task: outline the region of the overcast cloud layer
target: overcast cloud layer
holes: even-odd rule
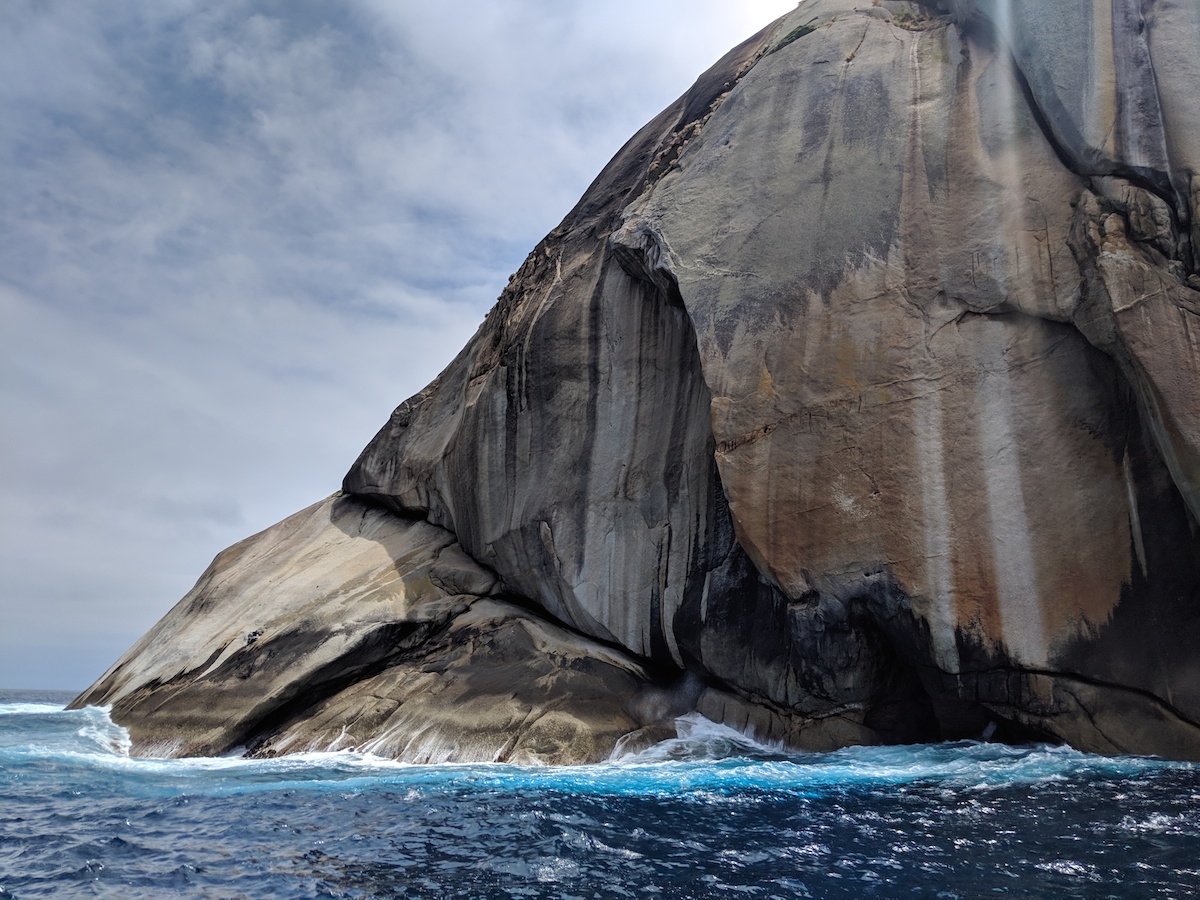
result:
[[[561,218],[619,146],[725,51],[795,5],[793,0],[607,0],[603,4],[521,0],[443,4],[374,0],[337,4],[291,0],[156,0],[152,3],[3,0],[0,9],[0,522],[0,687],[84,688],[188,590],[217,551],[328,495],[395,405],[425,385],[465,343],[524,256]]]

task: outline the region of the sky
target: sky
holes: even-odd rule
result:
[[[0,5],[0,438],[0,687],[82,690],[190,589],[217,551],[328,495],[394,407],[428,383],[466,342],[530,248],[561,219],[619,147],[731,47],[796,6],[795,0],[509,0],[317,2],[313,0],[4,0]]]

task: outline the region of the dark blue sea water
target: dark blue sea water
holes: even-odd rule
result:
[[[963,743],[935,746],[851,749],[827,754],[785,754],[752,744],[724,728],[694,718],[682,722],[682,737],[624,762],[577,768],[537,768],[497,765],[418,767],[344,754],[313,754],[263,762],[234,759],[158,760],[129,758],[125,734],[101,710],[62,711],[62,703],[36,702],[0,694],[0,897],[458,897],[487,898],[1200,897],[1200,766],[1145,759],[1089,756],[1062,748]]]

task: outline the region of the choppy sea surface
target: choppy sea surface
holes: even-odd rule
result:
[[[568,768],[501,765],[413,766],[344,753],[308,754],[261,762],[235,758],[177,760],[131,759],[126,734],[100,710],[64,711],[64,697],[0,694],[0,897],[426,897],[531,898],[1188,897],[1200,896],[1200,766],[1143,758],[1093,756],[1058,747],[964,743],[797,754],[774,751],[696,717],[681,721],[680,738],[616,763]]]

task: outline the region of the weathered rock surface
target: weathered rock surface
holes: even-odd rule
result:
[[[492,760],[582,762],[607,756],[618,738],[647,724],[644,711],[667,713],[638,662],[489,596],[497,579],[463,554],[451,533],[424,522],[403,519],[343,496],[320,503],[221,553],[191,591],[77,702],[111,705],[113,718],[129,725],[134,752],[145,755],[213,755],[240,749],[264,755],[307,749],[357,749],[415,762]]]
[[[143,750],[170,743],[176,752],[352,747],[413,759],[598,759],[626,733],[650,734],[687,709],[799,748],[975,736],[995,721],[1002,737],[1059,739],[1085,749],[1200,758],[1200,283],[1198,271],[1200,8],[1190,2],[953,0],[944,6],[809,0],[733,51],[623,148],[560,226],[535,249],[468,346],[432,385],[400,406],[344,479],[345,497],[319,505],[222,554],[194,591],[78,702],[109,703]]]

